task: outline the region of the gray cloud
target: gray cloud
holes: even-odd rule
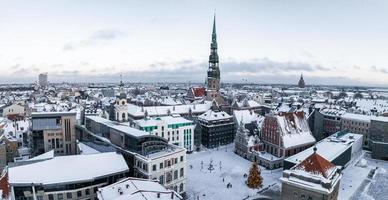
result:
[[[375,66],[371,66],[371,69],[373,72],[380,73],[388,74],[388,70],[385,68],[379,68]]]
[[[105,30],[100,30],[94,33],[90,36],[89,40],[111,40],[119,38],[124,36],[126,35],[122,32],[114,29],[107,29]]]
[[[120,64],[120,67],[116,66],[97,67],[85,61],[80,62],[81,65],[86,65],[94,67],[86,72],[79,70],[63,70],[66,68],[60,64],[55,64],[49,74],[49,79],[53,82],[118,82],[121,72],[125,81],[134,82],[181,82],[204,83],[206,78],[206,73],[208,66],[208,62],[204,60],[185,59],[177,62],[156,62],[146,67],[141,71],[130,70],[135,68],[129,64],[125,63]],[[361,85],[368,86],[369,84],[360,80],[349,78],[345,76],[331,75],[325,76],[318,76],[319,72],[324,72],[331,71],[336,72],[337,68],[317,65],[311,65],[307,63],[297,62],[278,62],[266,58],[254,59],[241,62],[231,59],[220,63],[221,77],[222,82],[245,82],[271,84],[295,84],[299,79],[300,73],[304,73],[304,77],[307,84],[324,84],[329,85],[334,83],[338,85]],[[36,80],[37,73],[33,73],[33,68],[28,68],[19,66],[13,72],[14,75],[27,74],[24,80]],[[386,69],[371,66],[371,69],[379,73],[387,73]],[[119,73],[117,69],[121,69]],[[316,75],[308,75],[310,74],[318,74]]]
[[[126,36],[127,35],[123,32],[115,29],[102,29],[104,30],[99,30],[91,34],[87,39],[79,41],[72,41],[67,43],[63,46],[63,50],[65,51],[69,51],[74,50],[80,47],[84,47],[89,46],[100,44],[104,44],[107,42],[121,38]]]

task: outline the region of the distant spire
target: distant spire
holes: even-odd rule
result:
[[[122,87],[124,86],[122,79],[122,72],[120,75],[120,82],[119,86]]]

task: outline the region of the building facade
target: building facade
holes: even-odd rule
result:
[[[133,121],[136,128],[164,138],[171,144],[185,148],[188,151],[194,151],[194,130],[195,126],[194,122],[186,119],[182,117],[173,115],[175,116],[168,116],[151,118],[147,118],[140,120]]]
[[[345,113],[341,118],[341,122],[342,130],[346,129],[351,132],[354,133],[363,135],[363,147],[365,148],[369,148],[369,139],[370,137],[369,132],[371,120],[372,116],[369,116],[357,114]]]
[[[76,154],[76,137],[75,130],[76,116],[76,112],[37,112],[31,114],[32,122],[31,147],[33,155],[39,155],[49,151],[54,150],[55,155],[72,155]]]
[[[214,148],[223,145],[229,144],[233,142],[235,137],[235,125],[233,117],[229,115],[223,111],[217,111],[209,110],[203,114],[198,117],[198,122],[200,127],[201,133],[201,144],[207,148]]]
[[[315,140],[310,131],[307,121],[303,112],[290,112],[290,113],[268,114],[265,118],[260,137],[264,144],[265,151],[269,153],[278,157],[288,157],[297,153],[309,147],[315,143]]]
[[[379,159],[388,160],[388,117],[380,117],[371,120],[370,129],[370,146],[372,153],[372,158],[377,159]]]

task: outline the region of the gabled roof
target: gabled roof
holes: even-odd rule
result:
[[[318,154],[315,149],[314,153],[312,154],[308,157],[302,162],[295,166],[295,169],[300,170],[302,170],[315,175],[320,175],[324,177],[324,178],[328,178],[336,168],[336,166]]]
[[[204,97],[205,95],[206,90],[205,89],[204,87],[193,87],[192,90],[194,97]]]

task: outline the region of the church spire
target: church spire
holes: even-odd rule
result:
[[[217,42],[216,27],[216,13],[214,13],[213,26],[212,36],[211,49],[217,49]]]
[[[213,26],[213,35],[216,35],[216,13],[214,13]]]

